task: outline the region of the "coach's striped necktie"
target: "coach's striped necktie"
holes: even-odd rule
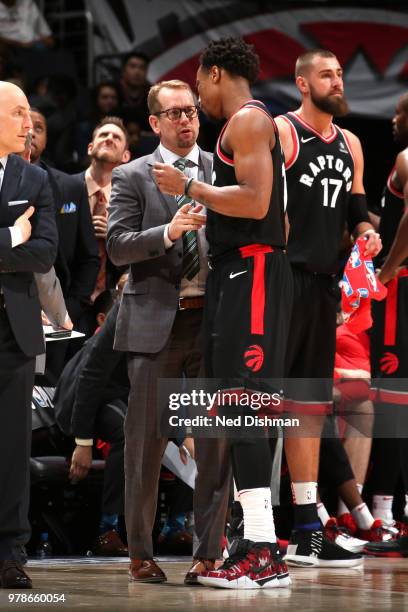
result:
[[[188,278],[186,279],[191,280],[199,273],[200,267],[198,247],[196,231],[188,231],[183,236],[183,263],[182,276]],[[195,164],[186,158],[180,158],[174,162],[174,166],[186,174],[186,168]],[[175,196],[177,202],[178,208],[186,204],[193,203],[192,198],[183,194]]]

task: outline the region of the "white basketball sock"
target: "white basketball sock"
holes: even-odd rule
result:
[[[296,505],[307,505],[311,504],[316,503],[317,499],[317,482],[291,482],[293,500]]]
[[[337,516],[339,517],[344,514],[346,514],[351,513],[349,509],[341,498],[340,497],[338,503]],[[356,483],[356,487],[360,495],[362,494],[363,486],[364,485]]]
[[[356,522],[357,526],[361,529],[367,530],[370,529],[374,521],[374,518],[371,513],[366,504],[364,503],[360,504],[353,509],[352,509],[351,513]]]
[[[238,492],[238,497],[243,509],[244,523],[244,538],[256,542],[268,542],[272,543],[276,542],[276,538],[272,508],[271,497],[271,491],[268,486],[263,488],[246,489]]]
[[[393,503],[393,496],[381,495],[373,495],[373,514],[375,518],[378,518],[385,522],[389,523],[393,521],[392,507]]]

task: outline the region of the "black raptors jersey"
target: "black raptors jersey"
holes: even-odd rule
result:
[[[395,165],[388,178],[387,183],[384,189],[383,197],[381,203],[381,219],[379,229],[383,247],[376,261],[376,265],[381,265],[384,261],[389,252],[396,235],[397,229],[404,211],[404,198],[403,193],[396,189],[392,183],[392,179],[395,172]]]
[[[290,226],[287,250],[290,262],[305,270],[321,274],[332,274],[337,271],[340,246],[348,214],[348,206],[354,175],[354,165],[352,153],[344,133],[338,126],[332,124],[332,134],[326,139],[302,120],[297,114],[290,112],[282,116],[290,125],[294,147],[294,152],[291,159],[286,161],[286,172],[288,195],[288,215]]]
[[[285,198],[285,187],[284,162],[279,139],[278,131],[271,115],[263,103],[252,99],[240,108],[257,108],[268,115],[273,123],[276,139],[276,143],[271,155],[271,161],[273,165],[273,185],[269,209],[265,217],[259,221],[249,218],[237,218],[228,216],[208,210],[207,214],[206,233],[211,255],[216,257],[234,249],[251,244],[263,244],[283,248],[285,244],[285,224],[284,220]],[[219,135],[213,160],[212,181],[215,186],[237,185],[237,180],[235,174],[234,161],[230,154],[224,151],[221,144],[222,137],[228,124],[228,120]]]

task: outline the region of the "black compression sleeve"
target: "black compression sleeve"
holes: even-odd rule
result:
[[[370,223],[370,219],[368,213],[367,202],[365,194],[351,194],[349,202],[348,211],[348,216],[347,220],[349,232],[352,234],[358,224],[362,222],[366,222]]]

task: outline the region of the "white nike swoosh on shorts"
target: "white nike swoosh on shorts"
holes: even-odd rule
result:
[[[243,270],[245,271],[241,271],[236,273],[231,272],[229,276],[230,279],[232,279],[239,275],[243,274],[247,272],[247,270]]]

